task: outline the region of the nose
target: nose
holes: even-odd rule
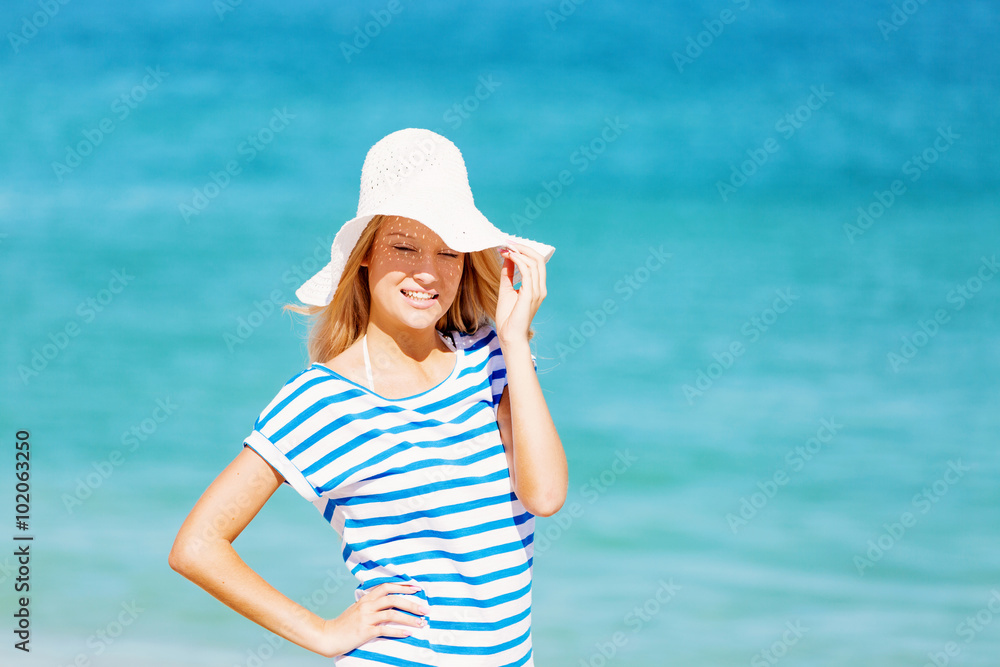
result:
[[[422,284],[434,283],[442,274],[443,268],[442,263],[440,258],[433,254],[421,253],[413,268],[413,278]]]

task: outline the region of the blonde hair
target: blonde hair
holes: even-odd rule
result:
[[[362,233],[347,261],[338,286],[330,303],[325,306],[286,304],[282,309],[315,318],[309,329],[307,345],[309,362],[325,362],[337,357],[365,333],[370,315],[371,297],[368,284],[368,270],[361,264],[370,254],[379,229],[388,216],[375,215]],[[472,334],[484,325],[496,326],[492,315],[496,312],[501,270],[503,259],[493,248],[485,250],[465,253],[462,275],[456,297],[449,309],[436,324],[436,329],[443,332],[456,330],[464,334]],[[533,338],[534,330],[529,327],[528,340]]]

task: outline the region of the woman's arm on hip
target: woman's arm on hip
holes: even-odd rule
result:
[[[205,491],[181,526],[169,555],[169,565],[176,571],[242,615],[284,638],[317,653],[324,653],[324,619],[291,600],[268,583],[241,559],[231,544],[285,480],[281,475],[248,446],[242,450]]]

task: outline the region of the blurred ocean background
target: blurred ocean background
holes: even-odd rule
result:
[[[500,228],[556,246],[547,268],[548,296],[534,322],[540,379],[570,460],[571,494],[559,515],[537,520],[533,608],[534,661],[541,666],[1000,665],[1000,333],[1000,123],[1000,10],[996,2],[768,1],[493,3],[145,2],[10,0],[0,10],[0,271],[2,298],[3,547],[0,558],[5,665],[308,665],[323,659],[266,633],[169,569],[166,555],[185,515],[208,484],[239,451],[260,410],[306,361],[304,321],[278,310],[326,259],[334,232],[355,213],[362,160],[377,139],[404,126],[437,129],[463,150],[478,207]],[[332,618],[354,599],[335,535],[311,506],[283,487],[235,544],[243,558],[287,595]],[[14,650],[14,437],[29,429],[32,446],[31,654]]]

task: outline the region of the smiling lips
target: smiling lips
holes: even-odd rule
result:
[[[429,306],[439,295],[430,292],[407,290],[404,289],[400,290],[403,295],[415,305],[419,304],[421,306]]]

